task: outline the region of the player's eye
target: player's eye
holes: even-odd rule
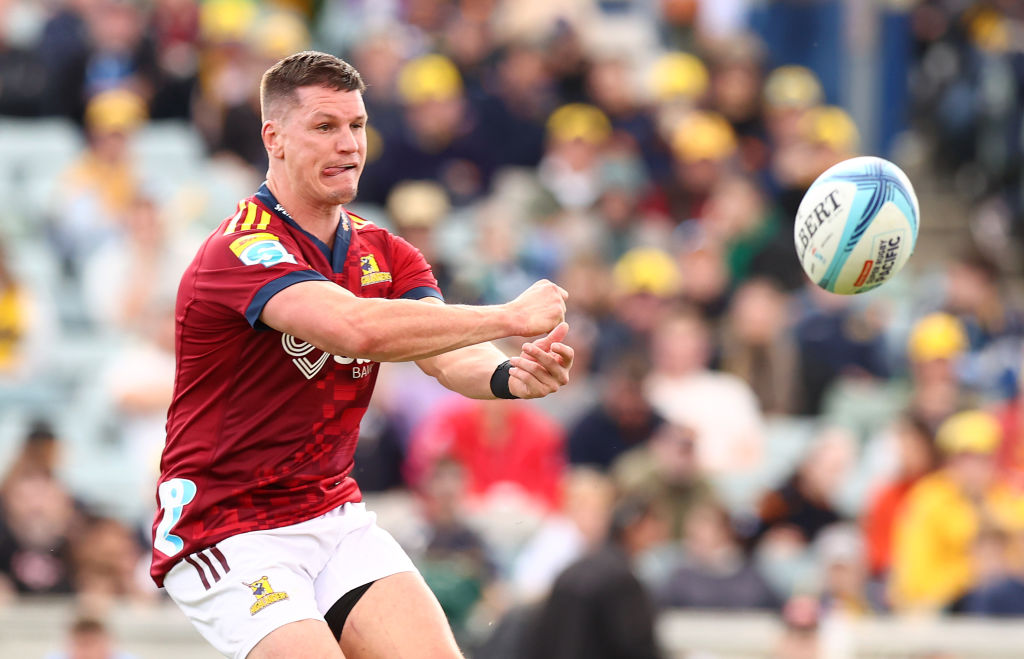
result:
[[[326,123],[322,123],[316,126],[316,130],[320,131],[321,132],[326,132],[330,129],[330,125]]]
[[[351,124],[351,128],[354,129],[358,130],[363,128],[364,127],[364,123],[358,122]]]

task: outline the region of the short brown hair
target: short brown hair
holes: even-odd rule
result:
[[[340,91],[355,91],[364,92],[366,87],[358,71],[349,63],[333,55],[316,51],[303,51],[289,56],[279,61],[263,74],[260,89],[261,111],[263,118],[267,118],[269,107],[283,100],[295,102],[295,89],[307,86],[321,86]]]

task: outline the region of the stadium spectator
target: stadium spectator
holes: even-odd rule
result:
[[[461,205],[477,199],[489,189],[494,155],[487,146],[479,122],[467,100],[463,78],[451,59],[432,53],[405,63],[398,74],[397,91],[403,110],[401,127],[394,135],[382,135],[380,157],[367,168],[360,186],[360,200],[382,203],[395,185],[404,180],[432,179],[442,184],[454,203]]]
[[[131,154],[132,137],[146,120],[147,113],[144,99],[134,92],[124,89],[110,89],[91,98],[84,112],[88,146],[62,176],[62,183],[54,211],[54,229],[57,251],[61,256],[68,274],[75,276],[81,272],[87,258],[107,241],[118,236],[124,231],[127,218],[133,204],[140,196],[142,184]]]
[[[949,314],[935,313],[926,316],[917,321],[912,328],[907,347],[910,369],[911,387],[909,405],[910,409],[932,427],[936,427],[954,412],[969,407],[972,402],[971,391],[961,387],[958,377],[963,359],[968,348],[965,330],[959,320]]]
[[[822,612],[819,602],[811,595],[801,594],[788,599],[782,609],[783,632],[771,654],[772,659],[815,659],[820,656],[821,645],[819,635]]]
[[[911,489],[896,523],[889,594],[893,607],[901,611],[922,610],[940,610],[954,605],[976,582],[977,576],[971,563],[971,549],[979,533],[987,527],[1012,533],[1024,530],[1024,496],[1013,492],[1004,484],[994,479],[994,453],[1000,441],[1001,430],[996,419],[986,412],[968,411],[951,416],[938,430],[937,443],[946,456],[944,464],[938,471],[923,478]]]
[[[61,444],[54,430],[47,421],[38,420],[29,427],[19,450],[12,459],[5,475],[0,482],[0,495],[7,491],[18,479],[25,475],[40,475],[51,479],[56,477],[56,473],[61,461]]]
[[[685,519],[679,563],[658,591],[658,599],[661,606],[704,609],[773,609],[779,606],[777,598],[755,566],[746,556],[734,533],[727,511],[712,500],[706,498],[693,505]]]
[[[645,443],[622,454],[612,465],[611,473],[619,490],[624,493],[647,496],[658,503],[666,518],[670,537],[676,539],[682,537],[686,527],[686,521],[691,511],[702,502],[714,498],[713,490],[699,467],[696,452],[700,439],[691,428],[669,422],[662,424]]]
[[[560,505],[559,486],[564,464],[562,431],[551,419],[526,403],[454,399],[449,403],[440,407],[416,429],[411,440],[406,470],[409,482],[415,486],[425,481],[440,460],[449,458],[465,468],[467,497],[476,505],[487,507],[489,499],[511,498],[529,508],[545,511],[557,509]]]
[[[669,140],[673,159],[671,178],[665,182],[660,192],[662,210],[676,223],[703,217],[711,191],[721,178],[730,170],[731,162],[737,151],[736,136],[730,124],[718,113],[700,110],[694,110],[682,118],[674,128]]]
[[[638,356],[632,359],[625,357],[605,376],[601,399],[586,411],[584,415],[573,423],[568,433],[568,458],[570,463],[593,466],[606,471],[620,454],[641,445],[655,432],[662,422],[661,418],[652,408],[643,394],[643,382],[647,368],[646,361]]]
[[[999,270],[994,262],[977,252],[959,256],[948,268],[945,309],[962,323],[966,337],[966,350],[957,374],[964,385],[991,399],[1003,399],[1011,397],[1016,392],[1019,365],[1016,358],[1024,345],[1024,309],[1002,290]]]
[[[521,658],[557,657],[564,659],[609,659],[623,657],[646,659],[660,656],[654,637],[654,604],[633,571],[631,560],[662,541],[664,536],[664,525],[655,502],[642,498],[624,498],[613,511],[607,542],[570,565],[557,578],[547,599],[542,603],[526,636]]]
[[[674,299],[680,291],[681,279],[679,266],[669,253],[660,248],[650,247],[637,247],[626,252],[613,266],[610,290],[606,292],[611,309],[597,317],[598,333],[592,370],[605,371],[621,355],[647,352],[652,334],[669,313]]]
[[[607,535],[607,528],[615,500],[615,494],[612,481],[605,475],[589,467],[575,467],[565,472],[563,502],[561,510],[546,517],[537,530],[516,554],[512,570],[511,585],[519,601],[533,602],[545,596],[557,576],[570,564],[582,555],[598,547]]]
[[[712,348],[710,331],[705,321],[694,311],[682,311],[665,318],[656,328],[652,338],[652,369],[646,385],[649,398],[656,410],[672,423],[692,428],[696,435],[696,450],[701,469],[711,474],[749,470],[761,459],[765,432],[759,404],[749,385],[735,375],[709,370]]]
[[[58,482],[42,473],[27,471],[12,476],[6,483],[0,502],[0,590],[11,585],[18,593],[33,594],[67,594],[72,592],[72,555],[71,539],[76,516],[71,499]]]
[[[1019,554],[1021,538],[1012,539],[1005,531],[997,529],[983,529],[975,540],[972,553],[975,575],[975,586],[963,597],[962,612],[973,615],[1003,617],[1024,617],[1024,575]]]
[[[32,298],[26,286],[18,280],[11,268],[6,251],[0,251],[0,380],[15,380],[17,376],[26,370],[29,356],[26,349],[32,338]]]
[[[855,453],[855,443],[849,433],[837,428],[826,428],[821,431],[793,474],[778,488],[764,494],[758,504],[758,516],[760,524],[757,534],[761,543],[794,542],[799,545],[806,545],[815,541],[823,529],[841,520],[842,516],[835,506],[838,491],[849,473]]]
[[[840,614],[851,617],[859,617],[880,613],[886,610],[883,588],[877,583],[869,580],[867,556],[860,530],[853,524],[844,522],[824,528],[819,535],[814,547],[819,563],[821,583],[820,598],[824,614]]]
[[[135,659],[135,656],[115,649],[115,642],[107,626],[99,619],[86,615],[79,615],[71,624],[67,632],[66,647],[64,651],[47,654],[45,659]]]
[[[572,103],[561,106],[551,114],[546,123],[546,147],[537,171],[542,184],[553,196],[563,209],[578,210],[591,207],[601,194],[601,173],[602,157],[612,136],[612,125],[606,114],[595,106],[581,103]]]
[[[434,467],[421,491],[422,510],[426,525],[423,549],[413,559],[428,585],[437,597],[452,627],[457,639],[465,639],[467,623],[475,608],[485,596],[496,577],[496,565],[483,538],[468,525],[465,512],[462,508],[466,483],[463,466],[449,459],[442,459]]]
[[[799,263],[790,257],[793,247],[788,225],[765,191],[754,179],[737,175],[729,175],[721,179],[712,190],[701,224],[706,227],[711,239],[720,242],[724,249],[724,258],[729,270],[731,284],[735,285],[751,277],[760,277],[770,280],[787,291],[794,291],[804,284],[805,277]]]
[[[800,390],[803,394],[802,414],[815,415],[822,412],[827,391],[838,383],[851,378],[863,381],[879,381],[890,376],[890,368],[885,359],[883,328],[877,316],[860,312],[849,297],[832,294],[808,283],[796,296],[797,307],[794,333],[800,353]]]
[[[898,469],[893,479],[884,483],[876,490],[871,492],[862,517],[866,556],[869,570],[874,577],[884,577],[890,567],[892,556],[893,533],[898,513],[902,507],[908,493],[919,480],[936,469],[940,461],[940,455],[933,436],[933,430],[923,418],[908,413],[898,421],[894,431],[898,455]]]
[[[797,390],[798,356],[791,333],[784,294],[770,280],[750,280],[741,285],[733,295],[721,338],[721,370],[738,376],[750,385],[766,415],[792,414],[798,407],[799,394]]]
[[[145,553],[133,530],[112,518],[95,518],[87,521],[75,538],[71,548],[74,568],[74,590],[81,601],[98,610],[108,609],[115,602],[138,604],[154,601],[159,593],[146,579]]]

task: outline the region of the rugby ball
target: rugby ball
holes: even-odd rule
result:
[[[798,210],[794,230],[795,245],[800,263],[811,281],[828,291],[846,295],[863,293],[881,285],[901,270],[912,253],[918,236],[919,204],[911,183],[903,171],[890,161],[876,157],[855,157],[834,165],[819,176],[805,193]]]

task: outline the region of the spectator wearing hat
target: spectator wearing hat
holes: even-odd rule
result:
[[[570,210],[580,210],[590,208],[601,194],[601,165],[612,135],[612,125],[605,113],[596,107],[581,103],[571,103],[560,107],[551,114],[546,123],[547,136],[545,153],[538,167],[538,173],[541,184],[551,193],[562,208]]]
[[[622,355],[643,353],[647,350],[653,330],[669,312],[672,302],[681,289],[681,276],[678,264],[666,251],[653,247],[638,247],[628,251],[613,265],[611,287],[609,292],[610,312],[599,318],[598,337],[594,352],[593,370],[602,372],[609,370]]]
[[[931,426],[937,428],[942,421],[956,411],[970,407],[973,402],[971,393],[961,386],[959,375],[968,346],[966,333],[962,323],[950,314],[938,312],[924,316],[913,325],[907,344],[907,353],[910,370],[910,391],[909,408]]]
[[[994,454],[1001,439],[1001,429],[996,418],[985,412],[973,410],[955,414],[942,424],[937,433],[937,442],[945,457],[944,464],[938,471],[923,478],[911,489],[896,522],[889,593],[892,605],[899,610],[940,610],[951,606],[977,583],[977,575],[971,559],[972,546],[983,530],[990,528],[1016,534],[1024,529],[1024,495],[1014,492],[995,477]]]
[[[653,177],[658,181],[670,175],[672,156],[668,146],[675,129],[684,117],[699,107],[708,95],[709,73],[706,64],[694,54],[680,51],[670,51],[662,54],[652,63],[646,80],[659,141],[651,153],[645,154]]]
[[[673,163],[671,176],[664,182],[658,203],[676,224],[686,220],[703,217],[706,203],[712,189],[729,170],[738,148],[735,132],[727,120],[717,113],[709,111],[695,110],[683,116],[672,130],[669,140]]]
[[[55,217],[55,238],[58,250],[71,272],[77,272],[85,258],[105,241],[122,232],[130,209],[140,193],[141,185],[130,151],[132,137],[147,119],[146,104],[142,97],[127,89],[113,89],[101,93],[92,98],[86,107],[85,122],[88,142],[85,150],[70,166],[63,176]]]
[[[454,204],[461,205],[477,199],[489,189],[495,157],[487,140],[486,127],[480,124],[467,100],[462,77],[454,63],[442,54],[427,54],[407,62],[398,73],[397,82],[398,97],[403,110],[401,127],[394,135],[382,135],[379,158],[365,171],[360,184],[360,200],[382,203],[395,185],[402,180],[434,180],[443,185]]]

